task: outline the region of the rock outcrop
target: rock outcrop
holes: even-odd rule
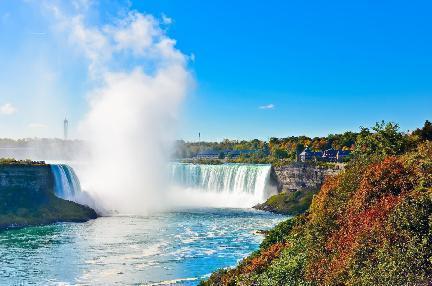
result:
[[[30,165],[8,164],[0,165],[0,191],[5,190],[9,188],[17,188],[33,192],[38,192],[46,190],[53,190],[54,183],[54,179],[49,165]]]
[[[74,202],[61,199],[55,196],[54,191],[54,178],[49,164],[39,164],[35,165],[18,163],[16,164],[0,164],[0,228],[17,227],[46,224],[58,222],[82,222],[97,218],[96,212],[92,209]]]
[[[338,165],[333,168],[324,167],[306,163],[294,163],[287,166],[278,167],[274,167],[272,173],[272,180],[276,182],[279,192],[293,192],[301,189],[318,188],[323,184],[325,177],[330,175],[334,175],[338,173],[343,169],[342,165]]]

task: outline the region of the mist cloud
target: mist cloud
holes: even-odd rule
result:
[[[165,31],[160,28],[160,21],[151,15],[129,10],[124,17],[117,19],[110,24],[91,26],[86,23],[85,13],[79,11],[73,15],[66,15],[57,5],[46,5],[57,20],[56,29],[62,33],[69,35],[67,40],[78,49],[88,62],[89,75],[94,84],[95,88],[88,93],[89,103],[89,111],[80,124],[81,135],[90,141],[91,163],[81,177],[84,187],[102,202],[105,209],[114,209],[122,212],[141,213],[161,206],[163,200],[166,164],[169,159],[171,143],[175,138],[176,124],[180,106],[192,81],[187,68],[187,57],[175,47],[176,41],[166,35]]]
[[[0,106],[0,114],[3,115],[11,115],[16,113],[17,111],[17,109],[10,103],[6,103]]]

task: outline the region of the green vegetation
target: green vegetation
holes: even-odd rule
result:
[[[313,196],[318,192],[318,189],[305,189],[303,190],[299,190],[292,192],[284,192],[272,196],[265,202],[254,207],[255,208],[261,210],[269,211],[280,214],[291,215],[296,215],[301,214],[307,211],[312,201]]]
[[[201,282],[202,285],[430,285],[432,280],[432,143],[429,136],[430,124],[409,134],[401,133],[395,124],[378,123],[371,131],[363,129],[356,142],[359,147],[354,157],[347,165],[344,171],[333,177],[329,177],[314,198],[308,211],[282,223],[269,232],[258,251],[243,260],[236,268],[217,271],[206,281]]]
[[[353,150],[355,146],[354,144],[358,134],[353,132],[346,132],[342,134],[331,134],[326,137],[293,136],[285,138],[272,138],[268,141],[264,141],[256,139],[249,141],[230,140],[226,139],[221,142],[185,142],[181,140],[176,142],[176,151],[173,156],[176,159],[180,159],[193,158],[199,151],[210,150],[220,151],[227,150],[251,150],[256,151],[241,155],[237,158],[223,158],[226,162],[239,163],[271,164],[275,166],[287,165],[296,160],[296,156],[308,146],[315,151],[323,151],[330,148],[348,150]]]
[[[83,222],[88,220],[97,218],[95,211],[88,207],[80,205],[76,203],[58,198],[52,193],[48,191],[40,192],[29,191],[21,188],[6,188],[2,187],[0,194],[0,223],[0,229],[4,228],[48,224],[58,222]]]
[[[432,124],[431,122],[427,120],[425,123],[423,128],[416,129],[413,133],[414,136],[418,136],[416,137],[420,140],[432,140]]]
[[[45,165],[47,164],[43,161],[22,160],[18,160],[10,158],[0,158],[0,165],[17,165],[32,166],[30,165],[37,166]]]
[[[81,222],[96,218],[97,214],[91,208],[58,198],[54,194],[53,187],[54,183],[54,179],[51,172],[50,166],[43,162],[23,161],[18,161],[7,159],[0,162],[0,229],[11,227],[17,227],[46,224],[58,222]]]
[[[372,154],[380,154],[383,156],[401,154],[407,150],[415,148],[420,141],[428,140],[432,140],[432,122],[426,121],[423,128],[416,129],[410,134],[407,132],[400,132],[397,124],[390,122],[391,123],[380,122],[371,128],[360,127],[360,132],[354,132],[348,131],[341,134],[331,134],[326,137],[293,136],[284,138],[277,138],[273,137],[268,141],[264,141],[256,139],[247,141],[230,140],[226,139],[221,142],[185,142],[181,140],[176,143],[176,150],[173,155],[174,159],[180,160],[193,158],[198,152],[208,150],[220,151],[229,150],[250,150],[255,151],[243,154],[236,158],[226,158],[220,157],[219,160],[213,160],[212,164],[218,162],[268,164],[275,166],[281,166],[288,165],[295,161],[298,154],[304,150],[307,145],[313,151],[323,151],[331,148],[341,150],[350,150],[355,152],[357,157],[362,156],[369,156]],[[317,164],[326,164],[326,162],[314,162]]]
[[[251,150],[255,152],[245,153],[236,158],[222,158],[213,161],[237,163],[271,164],[274,166],[281,166],[288,165],[296,160],[296,156],[308,146],[313,151],[323,151],[331,148],[341,150],[351,150],[359,156],[370,156],[371,154],[392,155],[398,155],[409,149],[415,148],[419,141],[432,140],[432,122],[426,121],[423,128],[417,129],[410,134],[407,132],[400,132],[398,124],[392,123],[379,122],[373,128],[367,128],[361,127],[359,132],[353,132],[349,131],[342,134],[331,134],[325,137],[294,136],[283,138],[277,138],[273,137],[266,141],[256,139],[249,141],[230,140],[226,139],[221,142],[185,142],[181,140],[176,142],[176,150],[172,157],[180,160],[193,158],[199,151],[210,150],[220,151],[227,150]],[[326,164],[326,162],[316,162],[316,164]]]
[[[203,159],[189,159],[185,160],[182,160],[182,163],[200,164],[206,165],[219,165],[225,163],[221,160],[219,160],[213,159],[215,160]]]

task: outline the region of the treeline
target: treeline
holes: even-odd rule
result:
[[[432,122],[426,121],[423,127],[417,129],[411,133],[399,131],[399,124],[380,122],[371,128],[360,127],[360,132],[353,132],[349,131],[341,134],[330,134],[325,137],[294,136],[283,138],[277,138],[273,137],[266,141],[256,139],[248,141],[244,140],[242,141],[225,139],[221,142],[187,142],[180,140],[176,142],[174,158],[178,159],[191,158],[197,155],[201,151],[212,150],[216,151],[233,150],[253,150],[257,152],[242,155],[234,161],[240,162],[263,163],[273,163],[277,161],[283,161],[290,162],[296,159],[297,154],[298,154],[308,147],[314,151],[323,151],[331,148],[339,150],[349,150],[357,152],[364,152],[364,144],[373,144],[374,148],[381,150],[387,143],[381,140],[401,142],[398,148],[402,150],[411,146],[415,146],[417,141],[427,139],[432,137]],[[384,134],[379,138],[373,134]]]
[[[355,140],[356,148],[352,159],[346,166],[344,171],[335,176],[327,178],[321,189],[313,198],[311,206],[306,213],[287,220],[271,230],[261,245],[259,250],[243,260],[236,268],[220,270],[212,275],[209,280],[201,282],[201,285],[318,285],[432,285],[432,127],[429,121],[422,127],[409,134],[400,132],[396,124],[388,123],[380,123],[370,129],[363,128]]]
[[[35,138],[17,139],[17,140],[6,138],[0,138],[0,158],[5,158],[26,159],[30,158],[34,160],[76,160],[90,156],[89,155],[89,150],[85,141],[79,140],[65,140],[53,138]]]

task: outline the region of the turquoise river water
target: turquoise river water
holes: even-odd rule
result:
[[[104,217],[85,223],[70,223],[10,230],[0,232],[0,285],[196,285],[213,271],[217,269],[234,265],[244,257],[257,249],[263,237],[255,233],[256,230],[269,229],[287,217],[246,209],[197,209],[193,210],[163,213],[147,216],[120,216]]]

